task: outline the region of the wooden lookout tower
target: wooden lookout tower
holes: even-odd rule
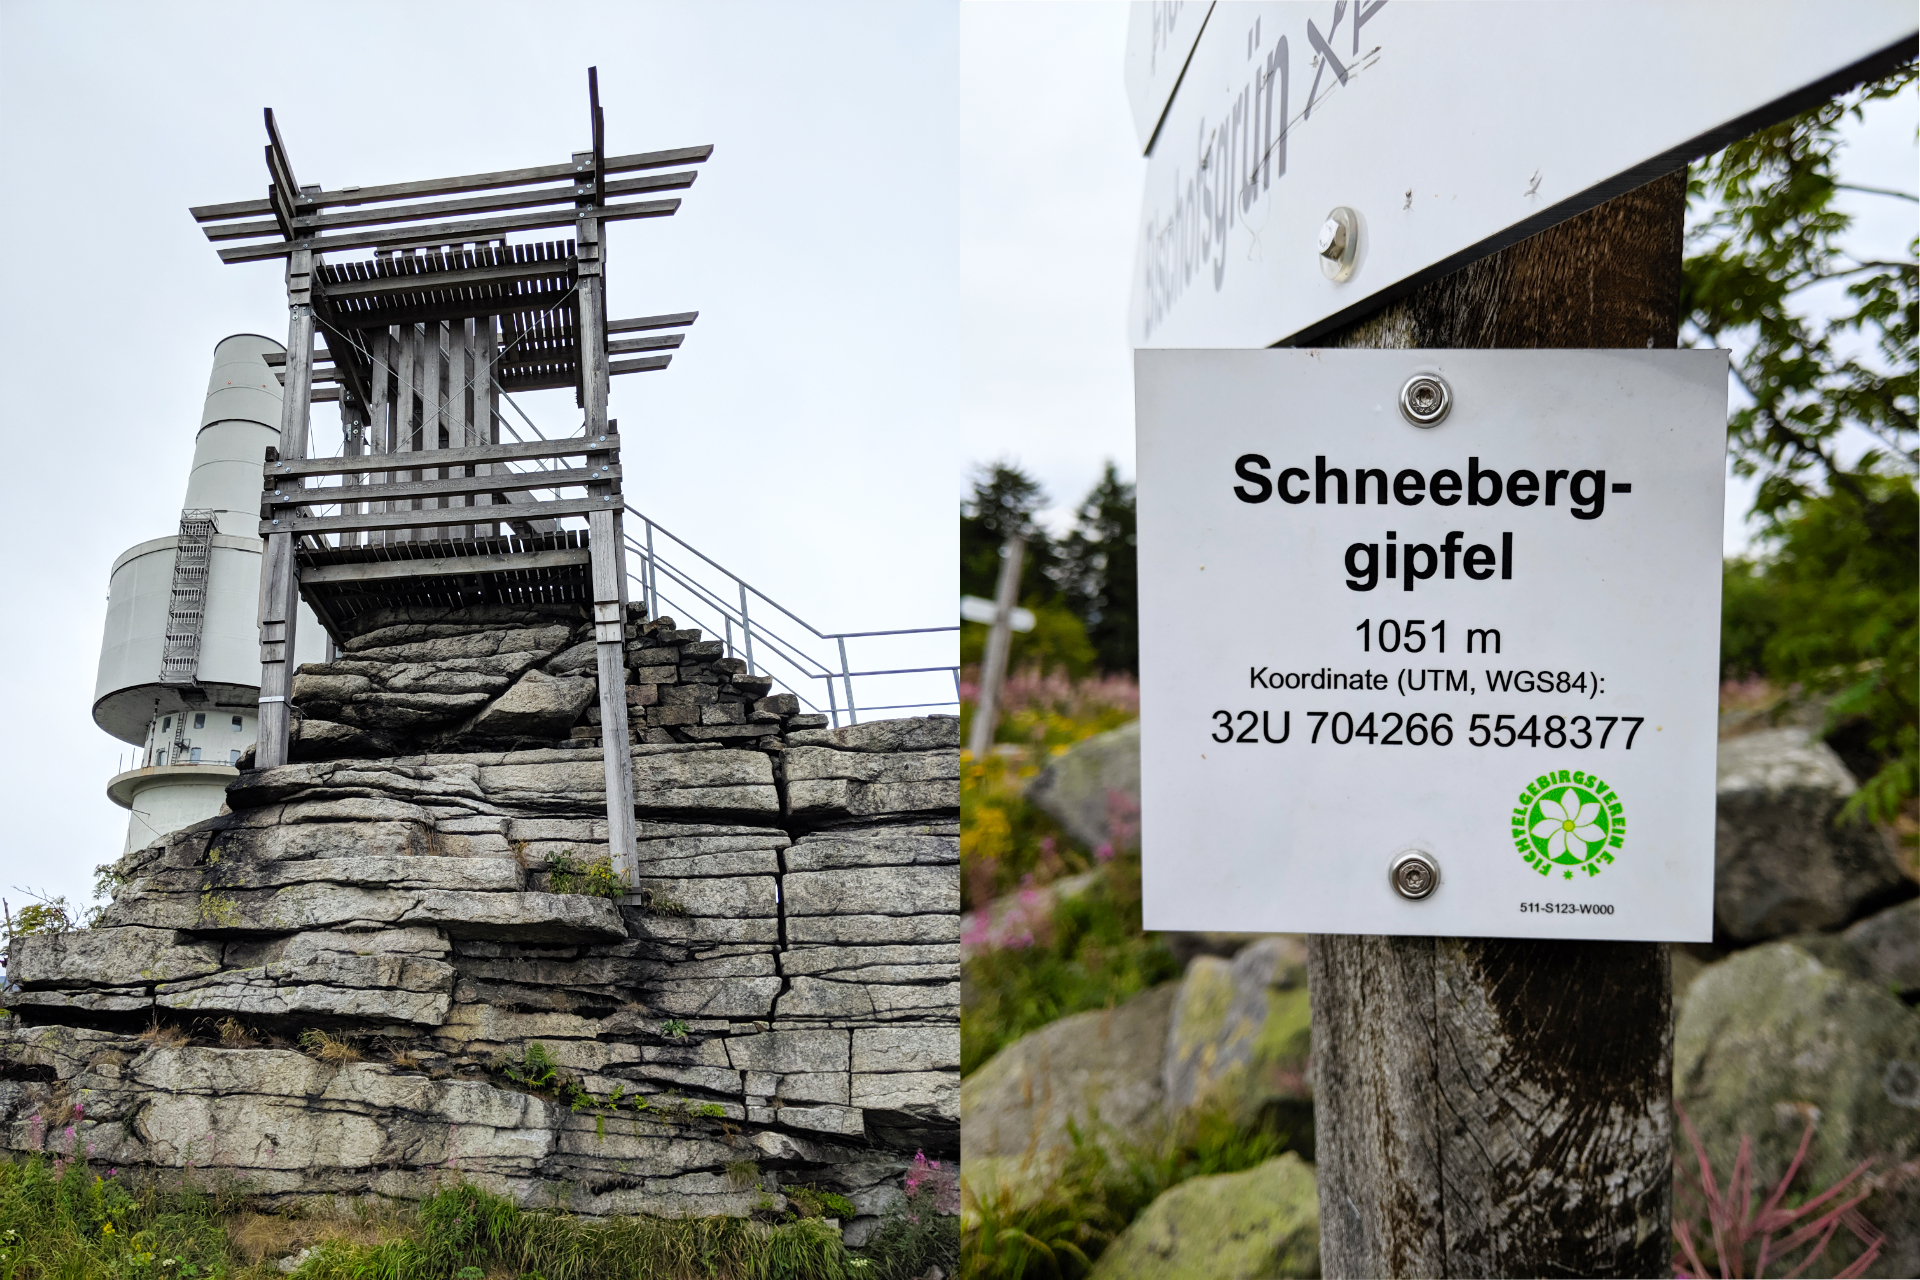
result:
[[[634,856],[634,806],[623,653],[627,602],[620,439],[607,413],[610,376],[665,368],[696,312],[609,321],[606,311],[603,224],[612,220],[671,216],[680,200],[631,197],[690,187],[711,146],[608,156],[595,70],[588,70],[592,147],[564,163],[379,186],[301,186],[268,108],[266,198],[193,208],[224,263],[285,259],[289,317],[279,448],[267,452],[260,529],[263,539],[258,768],[285,764],[289,753],[291,665],[301,598],[338,642],[354,616],[395,605],[590,602],[595,629],[610,841],[617,871],[631,875]],[[573,387],[584,421],[569,438],[501,443],[500,396],[514,390]],[[344,429],[342,457],[309,458],[309,413],[314,400],[338,400]],[[511,234],[564,229],[572,238],[509,241]],[[586,531],[561,529],[559,517],[585,517]]]

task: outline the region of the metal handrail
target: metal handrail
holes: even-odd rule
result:
[[[849,660],[846,641],[957,632],[958,625],[850,632],[823,631],[628,503],[624,511],[640,522],[641,530],[625,535],[637,562],[628,572],[650,617],[687,605],[707,610],[720,622],[728,656],[742,656],[751,674],[764,674],[795,695],[808,710],[828,714],[837,728],[844,713],[848,723],[858,723],[859,710],[852,682],[857,678],[949,672],[954,682],[955,698],[949,700],[869,706],[868,711],[953,707],[957,711],[959,703],[959,667],[955,664],[854,669]],[[799,626],[814,639],[834,642],[837,665],[809,653],[793,638],[772,630],[752,612],[750,597],[755,597]],[[737,594],[737,606],[665,556],[654,536],[657,532],[724,577]],[[808,681],[824,681],[827,696],[824,708],[802,691]],[[760,659],[768,654],[781,660],[799,680],[783,679]],[[661,587],[661,577],[686,593],[680,601]]]
[[[795,696],[808,711],[828,714],[834,727],[840,727],[842,713],[850,724],[858,723],[859,712],[854,695],[854,679],[947,672],[953,677],[954,699],[869,707],[869,711],[948,707],[959,710],[960,676],[958,664],[854,670],[848,658],[847,642],[959,631],[959,625],[826,633],[628,503],[624,511],[641,522],[645,536],[626,535],[627,547],[637,555],[638,567],[629,566],[628,579],[638,585],[640,599],[650,617],[664,616],[664,606],[676,604],[660,586],[661,574],[688,594],[687,604],[717,615],[729,658],[739,650],[751,674],[762,674]],[[727,579],[737,596],[737,606],[695,580],[655,548],[655,530]],[[797,641],[773,631],[751,614],[750,595],[784,615],[816,640],[834,642],[838,666],[806,652]],[[548,438],[502,386],[499,393],[536,438]],[[798,680],[784,679],[756,656],[756,641],[762,656],[770,654],[792,669]],[[365,494],[328,494],[328,499],[312,504],[318,508],[371,499]],[[809,681],[824,681],[827,699],[824,709],[802,691]],[[516,439],[525,439],[503,413],[497,421]],[[411,461],[430,466],[430,451]],[[527,464],[507,463],[510,469],[523,472]],[[546,463],[532,462],[533,470],[548,470]]]

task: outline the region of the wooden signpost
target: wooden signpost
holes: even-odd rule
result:
[[[666,368],[682,334],[697,312],[608,321],[604,277],[604,223],[673,215],[679,199],[609,202],[615,196],[689,188],[711,146],[607,156],[595,68],[588,71],[592,147],[561,163],[407,183],[327,190],[299,184],[270,108],[266,112],[267,197],[192,209],[213,243],[226,263],[286,259],[289,317],[280,444],[266,457],[262,501],[261,690],[256,768],[287,763],[297,605],[303,598],[339,642],[353,617],[396,606],[576,602],[590,607],[595,633],[610,845],[616,871],[630,878],[635,869],[634,804],[624,658],[627,599],[620,436],[607,411],[610,376]],[[553,442],[501,443],[498,400],[504,391],[572,387],[584,416],[580,434]],[[341,459],[308,459],[310,407],[318,398],[340,402],[347,444]],[[571,229],[572,240],[509,244],[507,235],[544,228]],[[568,458],[569,466],[524,472],[511,467]],[[560,529],[561,517],[585,517],[587,533]],[[339,486],[312,487],[321,477],[341,477]]]
[[[1136,5],[1130,86],[1148,167],[1131,322],[1135,346],[1182,348],[1672,348],[1677,340],[1686,163],[1912,58],[1916,47],[1912,6],[1867,4],[1845,10],[1788,0],[1755,5],[1410,5],[1360,0],[1353,4]],[[1670,1269],[1672,982],[1665,942],[1439,936],[1384,925],[1394,907],[1383,890],[1380,926],[1310,937],[1314,1075],[1323,1275],[1336,1276],[1654,1275]],[[1185,732],[1155,695],[1143,637],[1143,735]],[[1144,452],[1140,480],[1144,604],[1153,483]],[[1153,812],[1144,813],[1148,924],[1153,924]],[[1242,928],[1183,919],[1178,928]]]

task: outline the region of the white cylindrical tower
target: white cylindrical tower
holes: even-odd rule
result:
[[[136,544],[114,562],[93,714],[101,729],[138,748],[133,767],[112,778],[107,795],[131,812],[126,847],[129,851],[218,812],[241,752],[254,742],[260,677],[258,615],[262,541],[257,535],[264,451],[278,442],[282,395],[274,370],[262,358],[284,350],[282,343],[243,333],[217,343],[178,534]],[[313,614],[301,608],[295,661],[324,661],[326,637]]]

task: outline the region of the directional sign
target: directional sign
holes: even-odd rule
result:
[[[1414,4],[1401,0],[1314,0],[1213,5],[1189,57],[1173,72],[1178,42],[1146,42],[1159,56],[1144,79],[1129,75],[1137,120],[1178,79],[1151,146],[1138,242],[1129,331],[1135,347],[1244,347],[1303,342],[1429,279],[1552,225],[1909,58],[1920,26],[1912,0],[1724,0]],[[1336,209],[1348,209],[1356,234],[1343,273],[1323,269],[1319,235]],[[1134,22],[1152,36],[1154,4]],[[1182,15],[1175,36],[1196,24]]]
[[[1145,926],[1152,929],[1707,941],[1711,939],[1726,362],[1720,351],[1391,351],[1285,350],[1136,352]]]

